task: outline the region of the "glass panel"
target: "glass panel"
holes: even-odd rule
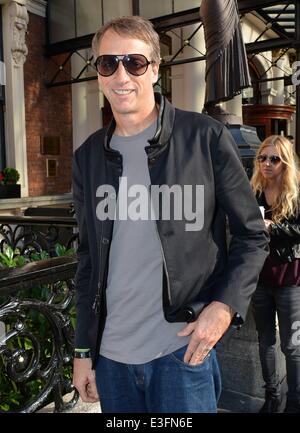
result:
[[[102,25],[102,0],[88,0],[88,2],[85,0],[76,0],[76,9],[77,31],[77,37],[90,34],[96,32]]]
[[[174,12],[178,12],[195,8],[200,8],[201,2],[200,0],[175,0],[174,3]]]
[[[147,18],[152,18],[170,14],[173,12],[172,7],[172,0],[150,0],[152,1],[146,0],[140,0],[140,15]]]
[[[124,16],[132,15],[132,0],[121,0],[123,1],[115,0],[103,0],[104,18],[104,22],[106,22],[114,18]]]
[[[52,0],[49,2],[50,20],[50,32],[49,30],[50,43],[53,43],[73,38],[75,37],[75,21],[74,0]]]

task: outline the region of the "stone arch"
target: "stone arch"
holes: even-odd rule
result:
[[[272,60],[271,53],[267,53],[267,55],[263,57],[259,54],[252,56],[248,59],[249,64],[256,72],[258,76],[264,78],[268,79],[273,78],[273,68],[270,68],[271,64],[265,57],[270,56],[270,61]],[[261,97],[261,104],[268,104],[272,103],[273,96],[276,96],[276,91],[272,85],[272,81],[267,81],[259,84],[259,89]]]

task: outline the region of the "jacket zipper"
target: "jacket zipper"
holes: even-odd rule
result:
[[[102,251],[103,229],[103,225],[102,223],[101,228],[100,244],[99,251],[99,271],[98,275],[97,292],[95,296],[92,308],[96,317],[99,318],[99,315],[101,307],[101,275],[102,255]],[[99,353],[100,343],[100,331],[98,327],[97,337],[96,338],[96,342],[95,355],[94,353],[92,364],[94,369],[97,357],[97,353]]]
[[[167,283],[167,293],[170,306],[171,304],[172,306],[171,294],[170,283],[169,279],[169,275],[167,267],[167,265],[163,248],[162,244],[158,230],[156,221],[154,221],[154,223],[156,231],[160,246],[163,260],[163,266],[165,271]],[[151,185],[150,184],[148,189],[150,194]],[[151,201],[151,194],[150,196],[150,203]]]
[[[171,295],[170,282],[168,270],[164,252],[162,244],[158,230],[157,226],[157,222],[155,221],[154,223],[157,235],[160,245],[163,261],[163,266],[165,271],[167,283],[167,293],[169,304],[172,305]],[[148,192],[150,200],[150,204],[151,202],[151,178],[149,166],[149,155],[148,157],[148,167],[150,179],[150,184],[148,187]]]
[[[167,289],[169,304],[172,305],[171,294],[169,278],[169,275],[166,262],[165,256],[162,245],[159,235],[159,233],[158,236],[160,244],[163,260],[163,265],[165,270],[167,282]],[[157,226],[156,228],[158,234]],[[155,226],[156,226],[156,222],[155,221]]]
[[[93,305],[92,307],[96,316],[99,314],[101,305],[101,284],[100,280],[101,274],[101,265],[99,265],[99,274],[98,279],[97,292],[94,299]],[[101,247],[100,249],[100,254],[101,252]]]
[[[97,292],[95,296],[92,308],[93,309],[96,316],[99,314],[101,305],[101,273],[103,258],[102,250],[103,234],[103,222],[101,222],[101,233],[100,238],[99,257],[99,262],[100,260],[99,267],[98,279],[97,288]]]
[[[103,267],[103,255],[101,249],[102,251],[103,237],[103,223],[102,221],[101,228],[100,245],[99,252],[99,256],[100,260],[99,267],[98,279],[97,292],[95,297],[94,300],[92,308],[94,311],[95,315],[98,315],[100,311],[101,303],[101,270]],[[108,196],[108,193],[104,193],[104,198]]]

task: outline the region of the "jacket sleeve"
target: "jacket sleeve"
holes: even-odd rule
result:
[[[76,151],[73,158],[72,175],[73,201],[74,201],[75,213],[79,229],[79,246],[77,251],[78,265],[75,279],[76,301],[76,317],[75,340],[75,348],[89,348],[88,336],[88,331],[90,310],[89,289],[89,283],[91,272],[91,260],[89,248],[88,235],[86,222],[84,196],[83,179],[79,164],[79,152]]]
[[[259,275],[269,251],[268,245],[269,237],[256,200],[251,188],[249,180],[241,163],[236,145],[229,131],[224,126],[212,151],[215,181],[215,186],[217,206],[221,207],[227,216],[230,233],[230,240],[226,267],[213,288],[213,299],[224,303],[230,306],[245,320],[251,297],[256,288]]]

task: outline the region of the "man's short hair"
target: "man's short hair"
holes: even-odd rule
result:
[[[159,36],[150,21],[140,16],[129,16],[125,17],[121,17],[113,19],[104,24],[95,34],[92,41],[92,49],[95,60],[99,55],[99,47],[104,34],[109,30],[111,30],[122,36],[126,36],[141,40],[151,47],[151,60],[158,64],[160,63],[160,49]],[[128,53],[119,53],[123,55]]]

